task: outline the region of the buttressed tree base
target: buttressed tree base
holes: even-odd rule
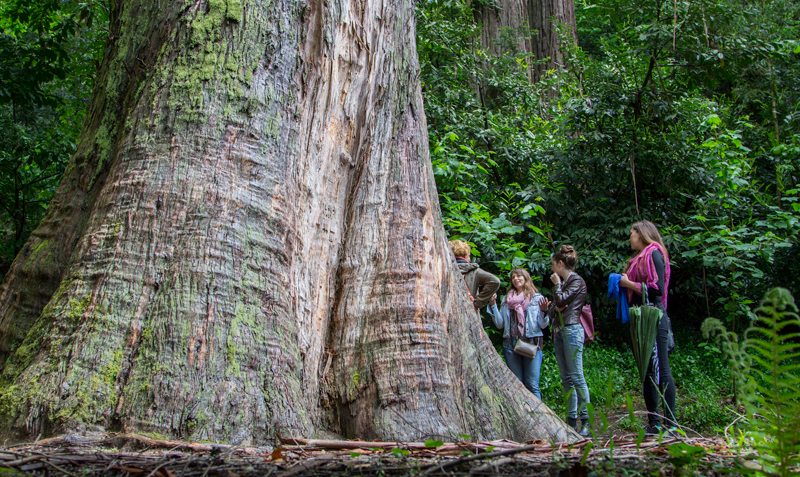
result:
[[[95,428],[156,433],[180,438],[248,444],[273,441],[276,434],[312,437],[331,435],[362,439],[489,438],[571,440],[576,435],[514,378],[492,347],[468,299],[444,234],[430,161],[415,45],[414,2],[253,0],[129,1],[112,1],[110,37],[77,150],[46,216],[14,263],[0,293],[0,427],[9,436],[33,436]]]

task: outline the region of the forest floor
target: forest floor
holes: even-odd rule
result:
[[[130,434],[100,434],[63,436],[0,448],[0,475],[61,476],[118,476],[122,477],[223,476],[382,476],[516,476],[520,475],[572,477],[596,475],[639,476],[704,475],[739,475],[743,466],[753,469],[754,462],[737,457],[722,438],[649,438],[639,442],[638,436],[622,435],[607,439],[586,440],[570,445],[537,441],[518,443],[507,441],[447,443],[405,443],[288,439],[281,439],[280,446],[261,448],[171,441]]]

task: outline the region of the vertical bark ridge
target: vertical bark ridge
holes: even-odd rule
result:
[[[341,432],[350,437],[406,440],[437,436],[451,438],[464,433],[476,438],[509,437],[525,440],[534,436],[564,440],[571,436],[558,418],[535,398],[525,403],[526,392],[498,358],[466,298],[460,273],[456,270],[441,225],[432,171],[428,159],[425,117],[415,115],[421,109],[417,59],[401,46],[380,34],[390,32],[413,43],[413,9],[408,5],[377,14],[368,10],[374,5],[368,2],[364,28],[376,32],[367,43],[372,65],[367,104],[374,105],[367,113],[364,137],[367,143],[354,158],[364,172],[355,182],[340,271],[340,287],[334,315],[334,380]],[[388,25],[380,29],[374,22],[376,17]]]
[[[239,1],[187,3],[179,18],[173,18],[175,32],[158,52],[158,64],[138,91],[140,97],[120,121],[128,125],[104,186],[60,290],[39,318],[40,330],[29,335],[14,365],[3,370],[8,384],[0,396],[7,409],[5,416],[13,426],[32,432],[47,426],[64,427],[110,423],[186,437],[236,441],[273,438],[275,428],[310,429],[300,378],[299,355],[296,348],[297,324],[281,291],[288,290],[297,223],[291,209],[297,198],[291,173],[296,161],[297,126],[293,124],[298,31],[293,26],[302,6],[297,2],[273,3],[271,8],[254,5],[246,23]],[[145,39],[160,24],[142,25],[140,18],[122,13],[121,30],[142,29]],[[154,12],[151,1],[127,9],[170,18],[169,12]],[[57,333],[47,333],[47,322],[53,322]]]

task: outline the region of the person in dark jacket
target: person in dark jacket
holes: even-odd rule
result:
[[[486,305],[495,294],[500,286],[500,280],[494,275],[481,269],[479,265],[470,261],[470,245],[466,242],[459,240],[451,240],[449,244],[456,258],[457,264],[465,280],[467,288],[473,301],[473,305],[476,311]]]
[[[578,417],[581,422],[580,436],[591,437],[589,417],[586,404],[590,402],[589,390],[583,372],[583,363],[584,331],[580,321],[581,310],[586,301],[587,289],[585,281],[574,271],[578,258],[574,248],[568,245],[563,245],[552,255],[552,274],[550,278],[554,284],[553,293],[553,303],[546,299],[539,304],[542,310],[547,310],[551,323],[555,353],[564,393],[567,398],[567,423],[577,431]]]
[[[677,426],[675,415],[675,405],[676,389],[669,363],[669,353],[674,345],[672,334],[671,322],[667,314],[667,297],[671,270],[668,253],[657,228],[651,221],[640,221],[633,224],[630,231],[630,244],[635,254],[625,267],[625,272],[620,279],[619,286],[626,288],[629,304],[633,306],[642,305],[642,283],[646,283],[648,299],[653,305],[662,311],[656,339],[656,351],[650,364],[643,385],[643,392],[648,413],[648,424],[645,430],[647,434],[657,434],[661,433],[661,418],[657,412],[658,408],[659,396],[663,397],[666,425],[670,428]]]

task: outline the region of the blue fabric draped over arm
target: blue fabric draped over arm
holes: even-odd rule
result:
[[[629,317],[627,295],[623,290],[621,290],[619,285],[622,275],[620,274],[613,273],[609,275],[608,286],[608,297],[617,300],[617,310],[616,317],[621,320],[624,325],[629,322]]]

